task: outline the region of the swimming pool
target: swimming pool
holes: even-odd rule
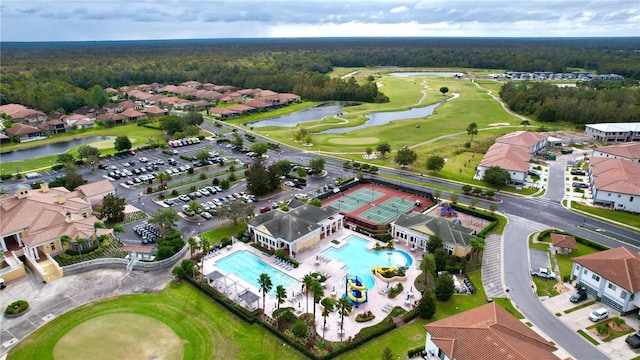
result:
[[[261,288],[258,281],[261,274],[265,273],[269,275],[273,284],[273,288],[271,293],[275,295],[275,290],[278,285],[282,285],[287,289],[298,284],[298,280],[270,265],[265,263],[257,256],[247,251],[237,251],[217,261],[215,265],[218,269],[227,275],[234,274],[257,289]]]
[[[347,244],[339,248],[331,248],[324,251],[323,255],[330,257],[346,264],[347,266],[344,270],[348,272],[350,277],[358,276],[369,289],[373,287],[375,283],[371,273],[372,267],[389,267],[410,266],[413,261],[410,255],[405,252],[400,250],[388,251],[372,251],[365,248],[368,241],[355,235],[351,235],[344,240]]]

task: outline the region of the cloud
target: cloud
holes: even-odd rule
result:
[[[98,40],[180,38],[184,35],[199,38],[238,37],[359,36],[498,36],[639,36],[638,25],[640,21],[640,4],[635,0],[584,1],[580,0],[551,1],[545,0],[512,1],[506,0],[480,0],[476,1],[456,0],[443,1],[433,0],[416,1],[382,0],[313,0],[305,1],[283,0],[247,0],[225,1],[203,0],[187,1],[125,0],[67,0],[49,1],[27,0],[3,0],[0,14],[0,33],[3,41]]]
[[[404,12],[408,10],[408,7],[404,6],[401,6],[395,7],[390,10],[391,13],[399,13]]]

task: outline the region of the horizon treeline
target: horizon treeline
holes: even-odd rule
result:
[[[616,73],[627,78],[640,79],[640,54],[638,50],[638,38],[488,39],[472,38],[319,38],[315,39],[234,39],[56,43],[4,43],[0,55],[0,102],[20,104],[45,111],[62,110],[67,112],[88,103],[90,89],[96,85],[117,88],[121,86],[155,83],[177,84],[190,80],[249,88],[261,88],[281,92],[293,92],[308,100],[336,100],[378,102],[388,101],[387,97],[379,92],[374,82],[357,83],[349,79],[330,78],[327,74],[335,67],[422,67],[497,69],[516,71],[542,71],[565,72],[585,69],[601,74]]]

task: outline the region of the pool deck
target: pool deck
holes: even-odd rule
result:
[[[338,341],[352,337],[359,332],[361,328],[371,326],[383,320],[388,314],[390,309],[397,306],[409,311],[422,295],[413,287],[415,279],[420,273],[419,265],[423,252],[419,249],[414,252],[401,241],[395,244],[396,250],[403,250],[413,258],[413,262],[406,272],[407,280],[403,281],[404,289],[396,298],[390,300],[384,292],[387,288],[387,283],[375,277],[375,284],[373,288],[368,290],[368,302],[355,308],[349,316],[344,318],[343,334],[340,334],[339,315],[334,311],[327,318],[327,327],[324,335],[327,340]],[[216,269],[214,262],[237,251],[248,251],[258,256],[262,261],[287,274],[301,281],[304,275],[315,272],[323,273],[328,277],[324,287],[326,296],[338,298],[344,293],[344,279],[347,273],[344,269],[347,265],[330,257],[317,262],[315,256],[332,247],[339,247],[345,244],[342,240],[351,235],[356,235],[361,238],[369,240],[367,247],[371,249],[377,241],[362,234],[346,229],[341,230],[325,238],[315,245],[297,254],[296,258],[300,263],[300,267],[288,270],[276,264],[276,258],[265,254],[247,244],[236,242],[231,248],[219,250],[219,254],[204,260],[201,268],[204,275],[208,274]],[[301,288],[295,287],[287,289],[287,300],[281,306],[294,307],[297,315],[307,312],[307,301]],[[362,323],[355,322],[356,314],[366,311],[371,311],[375,316],[374,320]],[[248,288],[262,299],[262,295],[257,288],[232,275],[233,280],[239,283],[238,289]],[[319,335],[323,334],[323,320],[321,307],[318,303],[316,310],[316,328]],[[268,315],[276,307],[276,298],[268,294],[266,298],[266,311]],[[231,297],[236,288],[224,289],[224,285],[220,285],[219,290],[223,292],[230,291]],[[309,313],[313,313],[313,300],[311,295],[309,301]],[[413,295],[407,302],[407,294],[411,288]],[[334,239],[340,241],[340,245],[332,243]],[[293,300],[291,296],[295,291],[296,296]],[[332,292],[335,286],[336,292],[335,297]],[[398,282],[392,282],[392,286]]]

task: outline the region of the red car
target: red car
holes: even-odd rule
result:
[[[269,206],[264,206],[260,208],[260,213],[265,213],[269,211],[271,211],[271,207]]]

